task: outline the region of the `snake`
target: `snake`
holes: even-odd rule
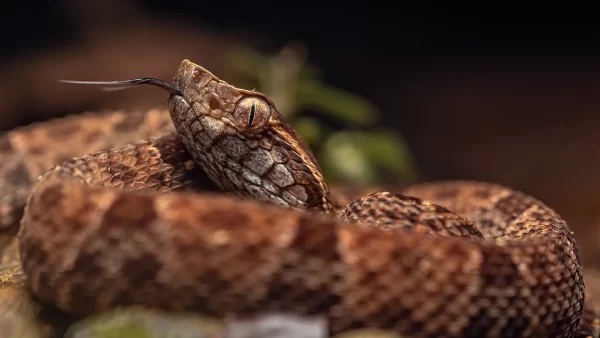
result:
[[[222,317],[284,312],[326,316],[331,335],[355,328],[384,328],[412,337],[577,337],[587,318],[582,266],[573,234],[561,215],[535,197],[500,184],[467,180],[448,180],[416,183],[403,190],[370,192],[346,203],[331,190],[310,147],[285,119],[271,99],[258,91],[235,87],[190,60],[182,60],[171,83],[152,78],[90,83],[127,86],[146,84],[165,89],[173,130],[136,142],[62,161],[40,175],[28,196],[18,232],[21,261],[32,295],[70,314],[86,315],[121,306],[138,305],[174,311],[194,311]],[[216,189],[204,189],[207,183]]]

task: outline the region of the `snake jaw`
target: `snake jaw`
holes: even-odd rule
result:
[[[185,59],[179,66],[173,82],[182,94],[181,96],[171,95],[169,99],[169,107],[173,121],[187,149],[195,160],[221,189],[243,196],[251,196],[261,201],[303,210],[315,210],[329,212],[333,210],[332,204],[329,199],[329,191],[316,159],[305,142],[284,119],[270,98],[261,93],[238,88],[220,79],[206,69]]]

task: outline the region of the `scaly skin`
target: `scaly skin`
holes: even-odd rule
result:
[[[262,94],[229,85],[201,67],[183,60],[173,83],[180,92],[169,95],[169,106],[177,134],[68,161],[46,173],[34,188],[25,211],[19,235],[23,268],[29,277],[34,295],[71,313],[88,314],[122,305],[138,304],[173,310],[193,310],[221,316],[259,311],[284,311],[328,315],[332,333],[356,327],[389,328],[418,337],[574,337],[584,306],[584,285],[578,251],[569,228],[561,217],[543,203],[523,193],[493,184],[462,181],[428,183],[410,188],[402,194],[385,192],[367,195],[343,208],[339,214],[317,163],[305,143],[282,118],[271,101]],[[176,191],[193,185],[195,172],[185,156],[190,156],[227,195]]]

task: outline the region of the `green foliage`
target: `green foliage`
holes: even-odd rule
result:
[[[369,132],[353,131],[344,131],[331,133],[325,141],[322,151],[320,160],[326,176],[335,181],[343,181],[356,182],[360,184],[377,184],[389,182],[408,181],[414,179],[413,160],[411,155],[404,142],[396,132],[377,129]]]
[[[305,51],[302,45],[293,44],[283,48],[278,55],[265,55],[253,50],[242,48],[234,50],[230,56],[231,74],[236,86],[256,89],[272,98],[280,112],[305,139],[314,150],[328,180],[335,182],[350,182],[361,185],[367,184],[396,183],[413,180],[415,174],[414,161],[402,137],[396,132],[375,127],[381,116],[378,108],[370,101],[353,93],[324,83],[320,78],[320,73],[314,66],[305,63]],[[301,113],[307,110],[313,111],[340,123],[344,126],[343,131],[330,130],[315,117],[307,116]]]

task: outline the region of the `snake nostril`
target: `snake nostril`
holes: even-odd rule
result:
[[[197,83],[199,83],[202,77],[201,71],[198,69],[194,69],[192,76],[192,82]]]
[[[215,97],[214,96],[210,99],[209,104],[210,109],[214,110],[215,109],[219,109],[221,108],[219,100]]]

